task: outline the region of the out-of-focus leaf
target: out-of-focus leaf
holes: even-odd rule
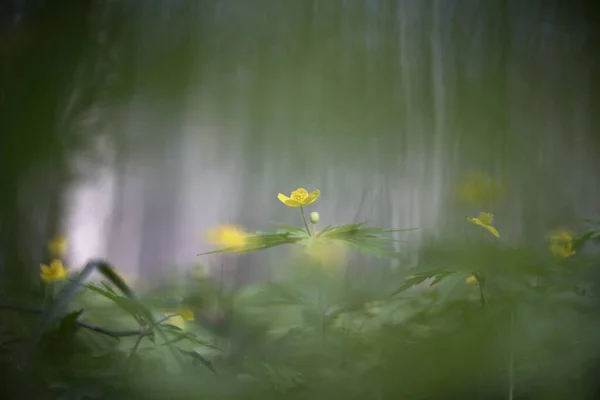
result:
[[[176,349],[184,355],[191,358],[192,359],[194,363],[200,363],[210,370],[212,373],[216,375],[217,373],[211,361],[207,359],[202,355],[196,351],[191,351],[182,349],[176,346],[175,347]]]
[[[64,340],[68,342],[73,340],[77,331],[79,327],[76,322],[80,316],[83,312],[83,310],[78,310],[70,313],[63,317],[60,322],[58,327],[57,336]]]
[[[184,340],[207,347],[213,349],[218,350],[222,350],[208,342],[201,339],[197,336],[192,333],[181,330],[174,326],[170,325],[167,327],[163,326],[166,332],[175,336],[175,338],[161,345],[166,345]]]
[[[102,261],[90,261],[83,269],[76,278],[68,282],[63,288],[54,302],[50,304],[48,308],[39,316],[37,326],[33,332],[30,342],[25,350],[24,365],[28,365],[35,353],[39,342],[52,325],[59,319],[66,309],[68,304],[72,299],[83,287],[83,283],[92,272],[101,265],[108,265]]]
[[[440,277],[432,284],[435,284],[451,274],[455,273],[457,271],[448,271],[435,269],[431,270],[421,269],[420,271],[415,268],[414,270],[411,269],[412,274],[405,280],[405,282],[392,292],[390,296],[394,296],[399,294],[404,291],[414,286],[423,282],[428,279],[435,277]]]
[[[573,240],[573,250],[577,251],[578,250],[585,245],[588,241],[599,240],[600,238],[600,230],[590,230],[581,236]]]
[[[110,300],[121,309],[129,314],[137,320],[142,316],[142,312],[136,302],[127,297],[122,296],[107,288],[103,288],[95,284],[91,283],[87,285],[87,289],[94,292],[99,294]]]

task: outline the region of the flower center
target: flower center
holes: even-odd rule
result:
[[[309,196],[308,192],[304,189],[301,188],[296,190],[291,193],[291,199],[296,201],[298,202],[302,202]]]
[[[491,224],[493,220],[493,214],[487,213],[480,213],[479,218],[482,223],[486,225],[491,225]]]

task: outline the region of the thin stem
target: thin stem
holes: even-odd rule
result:
[[[484,287],[483,289],[484,282],[483,278],[478,274],[476,276],[478,283],[480,295],[480,299],[481,307],[484,308],[485,308],[486,304],[486,299],[484,293]]]
[[[324,341],[325,329],[325,310],[323,304],[323,291],[321,287],[319,287],[318,294],[318,306],[320,313],[320,334],[319,332],[321,345],[323,345]]]
[[[512,343],[512,337],[514,325],[514,313],[512,310],[510,315],[509,336],[509,348],[508,371],[508,391],[507,396],[508,400],[513,400],[514,392],[514,353]]]
[[[308,226],[307,221],[305,217],[305,214],[302,206],[300,206],[301,212],[303,219],[304,224],[307,232],[309,236],[313,236],[312,235]]]
[[[101,327],[78,319],[75,324],[81,327],[115,338],[133,336],[151,336],[153,333],[152,329],[143,329],[121,330],[113,330]],[[23,312],[39,314],[44,312],[43,308],[16,305],[0,304],[0,309],[9,309]],[[173,314],[158,321],[157,325],[174,316]]]
[[[143,335],[139,335],[133,348],[129,356],[127,363],[126,371],[128,371],[130,369],[134,354],[135,354],[144,336]]]

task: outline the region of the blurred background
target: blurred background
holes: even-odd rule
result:
[[[49,238],[59,233],[68,236],[71,246],[69,265],[77,268],[91,258],[105,257],[127,274],[150,277],[198,263],[198,253],[212,249],[203,241],[206,229],[221,223],[238,223],[252,230],[268,229],[272,221],[299,225],[301,219],[276,200],[277,195],[300,187],[323,192],[317,207],[324,225],[366,221],[375,226],[419,229],[407,236],[407,262],[417,261],[419,244],[431,238],[451,237],[461,231],[465,216],[492,211],[503,241],[543,245],[547,230],[600,216],[598,105],[598,34],[593,7],[587,3],[533,0],[252,0],[110,0],[4,0],[0,6],[0,263],[4,283],[35,279]],[[212,266],[228,262],[224,279],[234,285],[266,278],[264,265],[280,253],[274,251],[235,259],[206,258]],[[485,174],[501,186],[498,196],[483,207],[462,202],[456,192],[463,178],[475,172]]]

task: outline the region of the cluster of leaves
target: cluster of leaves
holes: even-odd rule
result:
[[[150,308],[149,302],[136,296],[133,291],[112,267],[103,261],[88,263],[81,271],[65,282],[55,298],[46,298],[46,307],[10,305],[3,304],[2,308],[38,314],[36,319],[27,324],[31,326],[22,333],[23,337],[16,337],[16,332],[10,333],[11,340],[4,340],[3,346],[20,368],[44,376],[50,389],[60,398],[124,398],[131,395],[127,388],[132,377],[138,375],[141,369],[160,370],[166,373],[170,368],[201,364],[208,372],[215,373],[211,362],[193,349],[197,346],[215,349],[211,343],[171,323],[171,319],[178,315],[173,313],[162,316]],[[93,271],[98,271],[106,281],[101,283],[86,282]],[[101,320],[102,309],[107,309],[109,317],[105,326],[93,323],[89,320]],[[161,304],[163,309],[169,304]]]
[[[281,398],[304,399],[339,398],[360,399],[417,398],[422,399],[518,397],[586,399],[583,371],[600,349],[595,333],[600,328],[587,275],[594,260],[578,251],[587,243],[600,240],[600,224],[591,224],[590,230],[576,238],[562,234],[562,259],[548,252],[484,241],[469,244],[435,243],[423,249],[419,265],[408,269],[379,269],[380,273],[354,280],[325,268],[306,268],[302,265],[279,265],[288,272],[286,281],[258,283],[225,293],[208,276],[189,276],[168,286],[138,294],[105,262],[91,262],[64,282],[53,282],[62,290],[43,301],[44,307],[2,306],[39,315],[35,320],[25,320],[25,328],[3,336],[2,346],[21,367],[39,372],[60,398],[86,399],[93,398],[194,399],[200,396],[215,399]],[[282,224],[274,231],[245,233],[229,226],[217,236],[232,244],[210,253],[258,251],[285,244],[295,244],[309,248],[316,243],[338,243],[349,249],[383,258],[395,258],[394,240],[385,235],[402,230],[365,227],[362,223],[311,230],[304,219],[306,230]],[[289,197],[280,195],[280,200],[288,206],[301,208],[315,201],[320,193],[297,190]],[[468,220],[498,238],[491,213]],[[106,282],[87,281],[93,271],[98,271]]]
[[[516,386],[521,395],[533,394],[547,398],[582,398],[582,368],[600,346],[592,333],[598,328],[585,293],[585,268],[572,258],[563,263],[531,250],[485,245],[460,248],[438,244],[424,250],[423,266],[413,268],[415,276],[405,279],[402,271],[388,271],[383,280],[397,283],[395,290],[383,292],[365,282],[349,282],[320,270],[290,266],[291,275],[287,282],[254,284],[225,294],[209,279],[184,279],[185,286],[168,287],[137,296],[107,263],[91,263],[65,285],[56,298],[39,315],[25,341],[17,347],[21,365],[39,369],[62,398],[160,398],[193,399],[200,395],[216,399],[279,398],[314,399],[336,397],[361,399],[404,398],[487,398],[506,393],[506,347],[512,345],[518,367]],[[464,279],[475,270],[485,274],[486,310],[480,306],[480,291]],[[194,310],[195,319],[182,325],[170,323],[169,310],[184,306]],[[98,270],[108,282],[92,283],[84,281],[92,270]],[[512,317],[515,322],[510,332],[508,322]]]
[[[242,247],[228,247],[200,254],[205,255],[230,252],[234,251],[240,253],[254,252],[286,244],[296,244],[306,246],[315,240],[334,241],[360,253],[373,255],[377,257],[394,257],[396,253],[390,244],[399,241],[383,235],[398,232],[405,232],[413,229],[389,229],[366,227],[364,222],[339,226],[328,226],[313,235],[303,229],[288,225],[279,224],[280,228],[269,231],[258,231],[247,235],[247,245]]]
[[[303,188],[298,188],[291,193],[290,197],[280,193],[277,198],[288,207],[300,209],[304,224],[304,229],[288,225],[279,224],[279,228],[269,231],[261,231],[253,233],[247,233],[241,228],[226,225],[213,232],[213,243],[222,247],[217,250],[201,254],[202,255],[231,252],[252,252],[266,249],[286,244],[296,244],[309,248],[322,247],[321,253],[329,253],[334,246],[380,257],[395,257],[396,253],[392,245],[397,240],[384,235],[399,232],[409,231],[413,229],[388,229],[365,227],[365,223],[359,223],[340,226],[328,226],[321,230],[316,230],[316,225],[319,220],[319,215],[316,211],[311,213],[310,222],[315,225],[313,229],[309,228],[303,208],[312,204],[320,197],[320,191],[316,190],[310,193]]]

